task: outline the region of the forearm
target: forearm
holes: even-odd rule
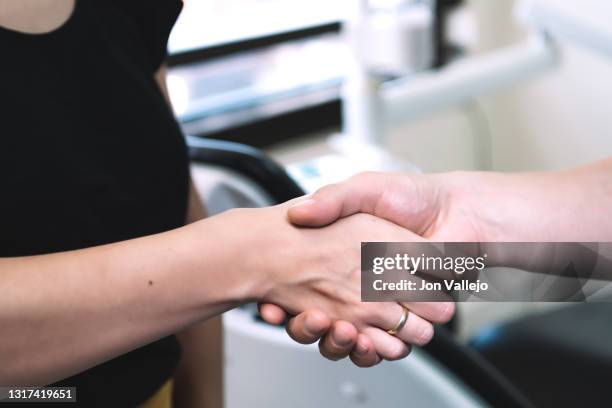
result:
[[[249,296],[249,282],[235,272],[241,268],[232,268],[236,258],[234,239],[226,234],[221,221],[214,217],[195,227],[190,226],[163,234],[95,248],[65,253],[24,258],[0,259],[0,325],[4,334],[0,337],[0,384],[45,384],[64,378],[205,319],[219,314],[237,305]]]
[[[492,242],[527,242],[612,241],[612,222],[608,214],[612,204],[612,158],[586,166],[574,169],[555,172],[527,173],[456,173],[451,176],[452,203],[450,207],[459,211],[470,211],[479,222],[480,240]]]
[[[529,173],[456,173],[446,176],[450,191],[448,208],[453,218],[460,219],[459,213],[469,213],[467,217],[476,232],[476,240],[482,243],[493,242],[533,242],[538,244],[528,245],[505,245],[487,244],[481,245],[481,252],[487,254],[489,266],[506,266],[538,272],[552,273],[564,270],[568,263],[580,264],[585,258],[584,249],[579,245],[564,243],[569,242],[612,242],[612,223],[608,215],[612,202],[612,160],[606,160],[579,168],[555,172]],[[598,278],[610,279],[608,271]],[[608,251],[602,247],[598,251]]]

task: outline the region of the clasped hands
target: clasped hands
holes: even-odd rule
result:
[[[459,240],[477,240],[479,234],[466,211],[453,213],[451,204],[454,191],[447,181],[433,176],[380,173],[363,173],[341,183],[324,187],[311,196],[287,203],[286,212],[289,222],[297,226],[296,230],[320,230],[320,234],[335,233],[335,244],[328,248],[328,257],[337,256],[336,263],[345,255],[341,241],[351,241],[356,248],[355,241],[391,241],[399,242]],[[308,344],[318,341],[321,354],[328,359],[338,360],[349,356],[355,365],[362,367],[374,366],[383,360],[396,360],[408,356],[412,345],[423,346],[433,338],[433,323],[444,323],[452,319],[455,309],[453,302],[424,303],[359,303],[359,268],[347,261],[342,267],[352,269],[345,282],[319,281],[317,277],[305,277],[323,296],[298,308],[293,307],[290,299],[284,299],[280,290],[260,300],[260,312],[263,319],[272,324],[280,324],[289,316],[287,332],[296,342]],[[409,310],[408,318],[402,329],[394,335],[387,333],[402,317],[402,305]],[[325,265],[328,259],[318,259]]]

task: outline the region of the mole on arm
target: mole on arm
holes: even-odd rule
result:
[[[153,285],[153,281],[151,280],[148,281],[149,286],[152,286]]]

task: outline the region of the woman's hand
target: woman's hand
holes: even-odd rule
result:
[[[412,305],[408,322],[395,337],[385,332],[396,325],[402,314],[402,307],[395,303],[361,303],[360,256],[361,241],[418,241],[423,239],[413,233],[390,222],[367,214],[357,214],[340,220],[323,228],[297,228],[288,223],[286,213],[289,204],[271,208],[251,210],[234,210],[227,213],[227,228],[242,231],[239,246],[245,248],[244,266],[250,269],[248,273],[262,275],[256,286],[253,300],[275,304],[294,316],[309,310],[309,318],[304,320],[303,332],[291,330],[294,325],[300,325],[300,317],[289,324],[289,331],[293,338],[301,343],[310,342],[311,336],[326,326],[328,321],[334,322],[339,335],[330,340],[329,346],[321,348],[324,354],[333,359],[335,347],[347,347],[341,336],[344,329],[348,331],[344,337],[355,346],[355,354],[375,363],[381,358],[392,360],[404,357],[410,352],[408,344],[423,345],[431,339],[433,332],[431,321],[447,321],[453,313],[453,306],[450,302],[432,306]]]
[[[482,233],[473,220],[479,215],[464,208],[454,212],[453,202],[458,198],[454,193],[457,182],[451,183],[449,179],[443,177],[384,173],[364,173],[338,184],[327,186],[316,192],[312,197],[299,200],[288,209],[288,219],[295,224],[308,227],[321,227],[357,213],[368,213],[397,224],[416,233],[404,241],[413,241],[423,236],[433,241],[453,240],[476,241]],[[385,356],[375,346],[375,353],[362,354],[357,351],[374,342],[364,334],[346,322],[334,322],[320,310],[314,308],[289,320],[288,332],[292,338],[304,343],[311,343],[320,339],[320,350],[322,355],[335,361],[349,355],[355,364],[363,367],[375,365]],[[420,302],[407,304],[411,311],[434,323],[444,323],[450,320],[454,313],[454,305],[450,303],[428,303]],[[272,324],[278,324],[286,319],[286,313],[281,307],[269,303],[260,305],[260,312],[263,319]],[[422,345],[428,342],[428,338],[412,344]],[[382,237],[381,241],[394,241],[388,237]]]

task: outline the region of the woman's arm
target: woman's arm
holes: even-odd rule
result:
[[[382,358],[393,359],[404,357],[409,351],[405,343],[422,344],[430,339],[432,332],[431,324],[415,314],[395,337],[384,332],[395,325],[403,309],[398,304],[360,302],[360,242],[419,240],[415,235],[389,222],[364,214],[355,215],[320,229],[299,229],[287,224],[287,204],[270,208],[233,210],[172,231],[134,240],[77,251],[31,257],[0,259],[0,326],[3,334],[0,338],[0,385],[42,385],[65,378],[160,338],[222,313],[243,303],[257,301],[276,304],[293,315],[317,308],[333,321],[346,320],[371,338],[377,350],[385,350]],[[431,312],[430,321],[441,321],[448,318],[444,308]]]
[[[78,251],[32,257],[0,259],[0,326],[3,334],[0,338],[0,384],[15,385],[34,385],[47,384],[67,377],[193,324],[219,314],[239,304],[253,295],[253,286],[258,280],[257,275],[245,280],[238,269],[232,267],[240,256],[240,245],[227,245],[229,238],[228,228],[220,219],[211,219],[173,231],[144,238]]]
[[[190,327],[177,334],[182,350],[182,355],[174,379],[173,398],[176,408],[223,408],[224,389],[223,384],[223,327],[221,315]],[[193,181],[191,181],[190,188],[187,224],[206,218],[206,212]]]

